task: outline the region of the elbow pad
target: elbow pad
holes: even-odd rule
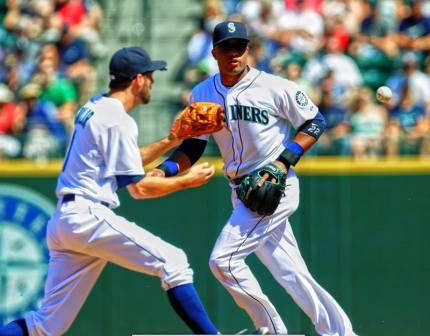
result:
[[[207,144],[207,140],[195,139],[187,139],[182,142],[182,143],[176,150],[176,151],[181,152],[187,155],[192,165],[199,160],[199,159],[202,155],[205,149]]]
[[[326,127],[326,123],[324,118],[322,114],[318,112],[314,119],[308,120],[301,126],[299,127],[297,131],[301,132],[313,137],[317,140],[318,140],[321,135],[324,131]]]

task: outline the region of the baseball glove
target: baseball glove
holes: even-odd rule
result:
[[[170,130],[177,138],[182,139],[196,137],[201,135],[213,133],[221,130],[224,125],[224,111],[220,104],[209,102],[197,102],[189,105],[182,111],[174,121]]]
[[[255,171],[251,174],[246,176],[241,182],[237,190],[238,197],[243,202],[246,207],[260,215],[272,215],[275,211],[284,195],[287,173],[273,163],[269,163],[269,164]],[[260,188],[259,183],[265,173],[269,173],[269,177]],[[272,178],[274,178],[275,182],[272,182]]]

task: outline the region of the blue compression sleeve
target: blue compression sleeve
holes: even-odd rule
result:
[[[205,148],[206,148],[207,142],[206,140],[197,139],[193,138],[195,139],[188,139],[184,140],[182,144],[176,150],[182,152],[187,155],[192,165],[196,162],[197,162],[204,152]]]
[[[177,313],[188,326],[195,334],[218,334],[218,329],[214,326],[205,310],[204,306],[201,302],[197,292],[192,283],[182,285],[169,289],[167,293],[170,303]]]
[[[143,178],[144,178],[144,175],[117,175],[116,178],[118,188],[121,188],[133,183],[137,183],[139,181]]]
[[[20,319],[11,322],[8,324],[2,327],[0,327],[0,336],[29,336],[29,333],[24,319]]]

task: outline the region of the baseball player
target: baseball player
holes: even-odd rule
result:
[[[138,47],[122,48],[114,54],[110,62],[110,93],[93,97],[76,114],[74,133],[59,177],[56,191],[58,198],[57,209],[48,223],[47,240],[50,252],[49,267],[44,296],[40,309],[28,313],[24,319],[17,320],[0,328],[0,336],[52,336],[63,335],[69,328],[107,262],[111,262],[129,269],[159,277],[173,307],[193,332],[200,334],[214,334],[218,332],[208,317],[196,291],[193,286],[193,272],[183,251],[124,218],[117,215],[112,211],[120,205],[116,190],[125,187],[135,199],[159,197],[181,189],[200,186],[208,181],[214,173],[214,168],[205,164],[196,166],[183,176],[170,179],[146,176],[141,163],[147,164],[178,144],[179,140],[171,135],[142,149],[137,146],[138,129],[135,122],[128,114],[136,105],[149,103],[154,70],[165,70],[167,64],[163,61],[152,61],[146,51]]]
[[[292,167],[299,161],[301,157],[318,139],[324,129],[324,119],[316,107],[296,84],[288,80],[262,72],[247,66],[248,45],[249,41],[245,26],[238,22],[222,22],[214,28],[212,53],[219,67],[219,73],[198,84],[192,91],[190,101],[195,102],[205,101],[221,104],[225,109],[226,127],[212,135],[218,145],[224,162],[223,170],[232,188],[233,211],[217,240],[210,258],[210,268],[215,276],[231,294],[238,305],[249,314],[257,330],[267,330],[273,334],[287,334],[287,328],[273,305],[263,292],[245,261],[246,257],[252,253],[256,255],[312,321],[318,334],[328,336],[355,336],[348,317],[336,301],[312,277],[301,255],[289,221],[299,204],[299,182]],[[272,214],[261,214],[250,209],[237,196],[243,180],[261,167],[268,167],[273,170],[280,170],[286,177],[283,187],[285,196],[281,197]],[[198,160],[205,148],[208,136],[184,140],[169,158],[151,173],[171,177],[187,169]],[[261,177],[254,193],[244,195],[245,199],[260,195],[266,182],[273,182],[273,176],[266,172]],[[272,202],[272,198],[262,195],[262,205]],[[288,141],[292,127],[297,130],[292,141]]]

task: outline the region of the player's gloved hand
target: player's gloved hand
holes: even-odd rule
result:
[[[270,178],[270,181],[273,183],[277,182],[276,181],[276,177],[266,172],[262,177],[258,184],[261,188],[263,186],[264,182]],[[288,169],[284,163],[280,161],[276,160],[273,163],[281,169],[287,174],[288,173]]]
[[[281,169],[278,165],[280,162],[271,163],[255,171],[251,174],[245,177],[241,182],[237,190],[238,197],[243,202],[246,207],[260,215],[272,215],[278,207],[281,199],[284,195],[287,173],[285,170]]]
[[[170,136],[175,137],[178,139],[186,139],[216,132],[220,130],[224,127],[225,119],[223,108],[218,104],[210,102],[196,102],[186,107],[176,118],[171,127]]]
[[[191,168],[185,176],[186,178],[187,176],[187,186],[190,187],[198,187],[208,182],[215,172],[215,167],[207,162],[203,162],[205,163],[198,164],[192,167]]]

